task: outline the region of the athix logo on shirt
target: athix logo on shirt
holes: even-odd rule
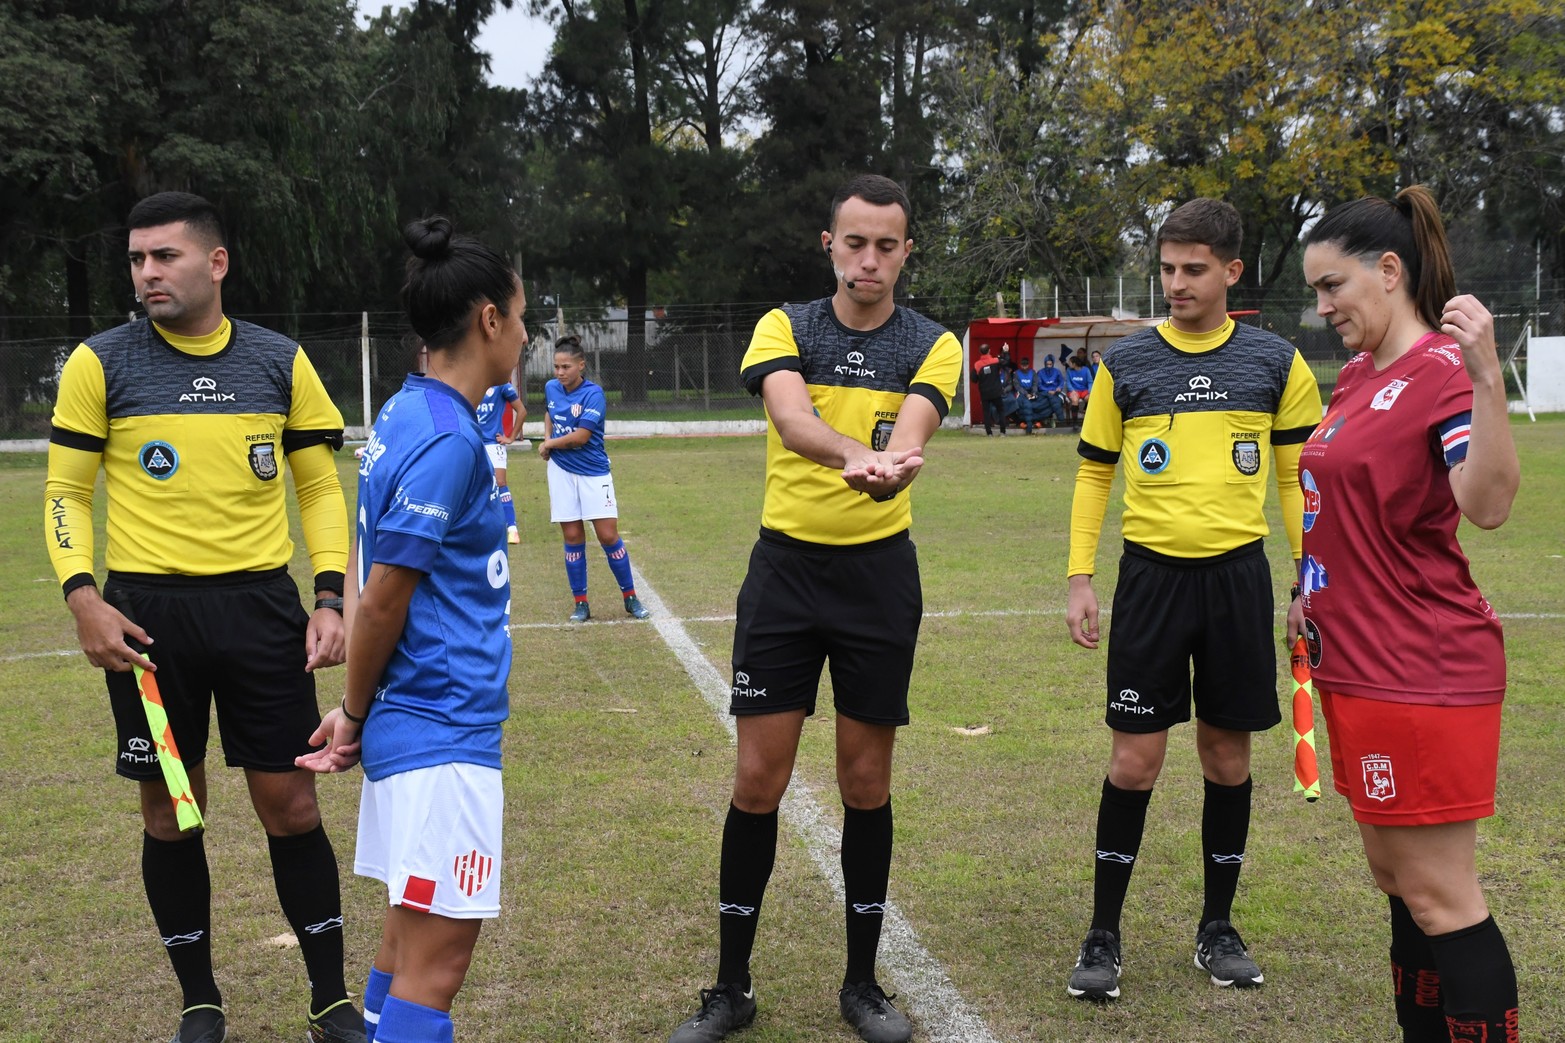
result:
[[[193,391],[181,394],[178,401],[182,403],[197,402],[231,402],[236,401],[236,396],[232,393],[219,393],[216,379],[208,377],[198,377],[191,380]]]
[[[1322,499],[1317,485],[1310,471],[1302,470],[1300,478],[1301,486],[1303,493],[1303,530],[1307,532],[1311,531],[1321,509]]]
[[[846,358],[846,365],[839,364],[834,367],[834,374],[848,376],[873,378],[877,375],[875,369],[864,368],[865,356],[862,352],[855,350],[847,353]]]
[[[1174,396],[1174,403],[1228,400],[1228,392],[1224,390],[1213,390],[1211,377],[1203,375],[1197,375],[1189,379],[1187,391]]]
[[[1387,411],[1391,409],[1401,392],[1408,386],[1409,382],[1404,380],[1393,380],[1377,393],[1371,402],[1370,408],[1374,410]]]
[[[766,688],[756,688],[751,686],[751,680],[748,674],[742,671],[737,671],[734,676],[732,691],[734,698],[761,698],[766,696]]]

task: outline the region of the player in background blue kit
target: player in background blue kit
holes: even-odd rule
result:
[[[526,415],[526,410],[515,387],[509,381],[487,389],[476,409],[477,420],[484,437],[487,456],[494,471],[494,478],[507,528],[507,542],[513,544],[520,543],[514,505],[507,478],[507,448],[514,438],[506,433],[504,418],[507,411],[515,415],[510,431],[519,434]]]
[[[526,303],[519,278],[501,256],[471,237],[453,235],[449,221],[436,217],[415,222],[404,231],[412,253],[402,294],[410,323],[429,348],[427,375],[412,374],[381,411],[361,459],[355,547],[350,559],[347,610],[349,669],[342,706],[329,712],[311,740],[325,746],[297,760],[298,766],[322,772],[345,771],[361,760],[364,770],[355,871],[386,883],[390,904],[364,996],[366,1035],[380,1043],[451,1043],[450,1008],[466,974],[483,919],[498,916],[502,836],[501,727],[508,714],[510,576],[499,497],[475,411],[487,388],[507,380],[527,339],[522,319]]]
[[[583,622],[589,619],[584,521],[590,520],[623,596],[625,611],[639,620],[649,616],[636,594],[630,558],[617,530],[617,506],[609,458],[604,448],[605,398],[600,386],[584,378],[585,357],[579,338],[569,334],[555,342],[554,377],[545,386],[546,436],[539,444],[539,456],[547,462],[551,521],[561,524],[567,578],[575,600],[571,621]]]

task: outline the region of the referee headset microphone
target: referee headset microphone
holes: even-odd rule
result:
[[[836,264],[833,258],[831,264],[833,271],[837,278],[843,281],[846,288],[850,290],[854,289],[856,285],[855,281],[846,279],[844,271]],[[829,241],[826,246],[826,251],[830,258],[833,243]]]

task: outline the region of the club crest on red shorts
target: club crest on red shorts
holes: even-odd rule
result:
[[[494,860],[492,856],[483,855],[475,850],[455,858],[453,870],[458,889],[469,898],[482,889],[491,877]]]
[[[1384,755],[1370,755],[1360,759],[1366,794],[1369,798],[1384,802],[1396,797],[1396,790],[1391,757]]]

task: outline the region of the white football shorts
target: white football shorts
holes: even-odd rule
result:
[[[508,445],[496,443],[486,443],[485,447],[491,467],[497,469],[506,469],[508,465]]]
[[[363,781],[354,873],[382,881],[388,886],[389,904],[458,919],[498,917],[499,912],[503,811],[504,803],[500,770],[468,763],[450,763],[402,772],[376,781]]]
[[[551,523],[609,518],[617,518],[617,502],[611,473],[598,476],[583,476],[564,470],[551,459],[546,466],[550,498]]]

